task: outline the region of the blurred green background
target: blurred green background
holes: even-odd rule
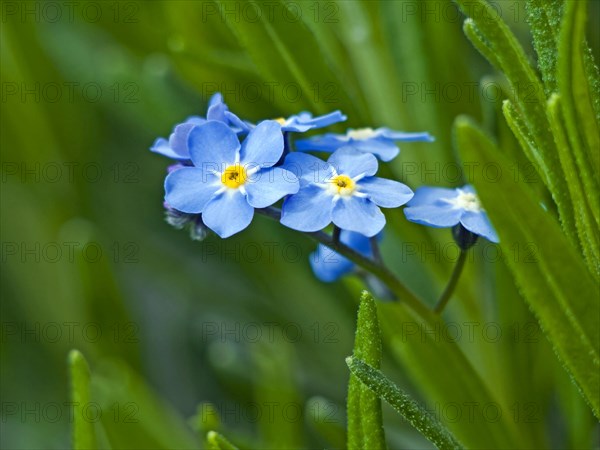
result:
[[[68,448],[70,444],[69,385],[66,360],[69,349],[79,348],[91,364],[96,409],[102,412],[100,432],[114,448],[201,448],[204,428],[217,427],[241,445],[253,448],[342,448],[345,423],[344,405],[348,375],[344,357],[351,353],[360,280],[354,277],[328,286],[315,280],[307,257],[316,246],[310,239],[258,216],[248,230],[225,241],[212,236],[201,244],[163,222],[162,185],[168,161],[147,150],[157,136],[168,136],[173,126],[190,115],[204,115],[208,97],[221,90],[232,111],[250,121],[289,115],[307,109],[318,114],[340,108],[350,119],[337,127],[387,126],[407,131],[430,131],[437,142],[403,144],[401,156],[381,170],[415,188],[422,184],[458,186],[450,126],[458,114],[470,114],[485,125],[508,153],[517,145],[498,113],[507,85],[462,36],[462,16],[450,2],[387,1],[320,1],[248,3],[187,1],[115,2],[2,2],[1,56],[2,238],[2,353],[1,358],[2,448]],[[445,317],[463,333],[458,344],[497,398],[521,448],[597,448],[598,426],[559,364],[492,245],[478,244]],[[432,230],[404,221],[401,210],[390,210],[383,251],[387,261],[402,281],[433,304],[451,270],[453,259],[449,230]],[[391,343],[402,342],[403,323],[395,323],[385,336],[384,372],[450,424],[449,397],[437,396],[435,386],[410,371],[410,360]],[[384,409],[390,448],[429,448],[429,444],[392,412]],[[502,15],[534,58],[522,1],[497,2]],[[598,2],[590,2],[589,38],[598,61]],[[465,398],[459,399],[462,424],[468,421]],[[456,329],[432,331],[442,340]],[[476,323],[473,339],[467,339],[468,323]],[[433,377],[453,377],[439,367]]]

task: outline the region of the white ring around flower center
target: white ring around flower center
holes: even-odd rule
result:
[[[378,135],[378,131],[374,130],[371,128],[362,128],[358,129],[351,129],[347,131],[346,136],[347,139],[360,140],[364,140],[372,138]]]
[[[483,209],[479,200],[476,194],[470,192],[466,192],[459,189],[458,194],[455,198],[447,199],[443,199],[448,203],[452,204],[455,209],[462,209],[466,211],[475,212],[481,212]]]

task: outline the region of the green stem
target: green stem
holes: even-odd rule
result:
[[[378,263],[383,264],[383,260],[379,247],[377,236],[374,236],[369,239],[372,252],[374,258]]]
[[[384,282],[400,301],[404,302],[425,319],[430,320],[432,315],[430,309],[423,303],[408,289],[398,280],[392,272],[380,263],[366,257],[340,242],[335,242],[333,236],[322,231],[304,233],[322,244],[328,247],[370,272]],[[281,212],[275,208],[270,207],[256,210],[259,213],[274,219],[279,220]]]
[[[341,230],[338,226],[334,225],[332,234],[332,238],[334,243],[340,243],[340,238]]]
[[[462,272],[466,259],[468,251],[462,249],[449,281],[446,287],[436,305],[433,312],[440,314],[450,299],[453,293]]]

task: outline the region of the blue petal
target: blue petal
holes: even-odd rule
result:
[[[380,135],[388,139],[391,139],[397,141],[414,142],[419,141],[432,142],[436,139],[427,132],[420,132],[414,133],[397,131],[387,128],[383,127],[376,130],[380,132]]]
[[[223,98],[221,93],[219,92],[215,92],[211,97],[209,101],[209,108],[217,105],[223,103]]]
[[[363,174],[366,176],[372,176],[377,172],[378,166],[377,160],[372,154],[361,152],[352,147],[342,147],[336,151],[329,157],[328,162],[330,165],[334,167],[338,174],[344,174],[353,177]]]
[[[338,110],[325,115],[314,117],[309,112],[302,112],[297,115],[289,117],[288,122],[284,128],[285,131],[293,131],[285,129],[288,127],[296,127],[302,131],[310,129],[325,127],[340,122],[344,121],[348,118],[341,113],[342,112]]]
[[[382,230],[386,222],[385,217],[379,208],[374,203],[367,199],[356,197],[351,197],[347,198],[340,198],[334,205],[332,215],[333,223],[342,229],[358,232],[368,237],[372,237]]]
[[[277,163],[281,157],[284,147],[283,135],[281,131],[281,126],[278,122],[271,120],[267,120],[260,123],[252,130],[244,141],[241,152],[241,162],[245,165],[258,165],[264,167],[270,167]]]
[[[412,191],[408,186],[396,181],[375,177],[366,177],[357,183],[360,192],[367,194],[371,200],[380,207],[393,208],[406,204],[414,195]]]
[[[450,227],[458,224],[463,211],[463,210],[451,207],[453,206],[448,204],[446,205],[434,205],[410,206],[404,209],[405,216],[410,221],[420,224],[435,227]]]
[[[206,167],[210,166],[215,170],[220,171],[224,170],[224,165],[230,165],[235,163],[237,151],[240,149],[240,144],[236,134],[224,123],[216,121],[210,121],[191,130],[189,137],[189,146],[191,159],[196,167]]]
[[[309,260],[313,271],[315,275],[320,281],[327,282],[332,282],[349,273],[353,270],[354,265],[351,261],[327,247],[323,245],[319,245],[316,251],[311,254]]]
[[[223,101],[222,94],[217,92],[211,97],[207,111],[207,115],[206,116],[207,120],[211,120],[220,121],[226,123],[227,121],[225,113],[228,109],[227,105]]]
[[[203,222],[212,230],[222,238],[227,238],[239,232],[248,227],[252,220],[254,213],[254,208],[248,204],[245,196],[238,190],[231,189],[215,197],[208,203],[204,209],[202,217]]]
[[[452,206],[442,200],[444,199],[453,199],[458,196],[458,192],[454,189],[443,188],[435,187],[423,186],[416,189],[414,196],[407,205],[411,207],[414,206],[437,205],[435,204]]]
[[[190,159],[188,158],[183,157],[174,151],[171,147],[166,139],[162,138],[157,138],[154,142],[152,146],[150,147],[150,151],[157,153],[172,159]]]
[[[477,212],[465,211],[462,215],[460,219],[461,224],[468,230],[475,234],[480,235],[492,242],[497,243],[499,242],[499,238],[486,213],[484,212]]]
[[[346,139],[344,135],[340,135],[331,133],[328,133],[323,135],[314,137],[309,139],[299,140],[295,141],[295,146],[298,151],[310,151],[312,150],[317,151],[332,152],[343,146],[348,144],[348,139]]]
[[[282,126],[282,131],[289,132],[295,132],[302,133],[314,128],[316,128],[313,126],[308,124],[290,123],[291,124],[286,124]]]
[[[182,155],[180,159],[190,159],[190,154],[188,146],[189,135],[192,129],[199,125],[194,121],[185,121],[187,122],[177,125],[175,128],[169,139],[169,144],[176,154]]]
[[[293,173],[278,167],[266,169],[261,170],[251,177],[251,179],[244,185],[248,195],[248,203],[255,208],[264,208],[273,204],[282,198],[286,195],[298,193],[299,187],[299,181]]]
[[[332,178],[335,174],[333,167],[326,162],[309,154],[294,152],[287,155],[282,167],[296,175],[297,178],[299,178],[301,187],[308,184],[316,184],[323,183]]]
[[[365,140],[351,140],[350,145],[363,152],[372,154],[378,157],[382,161],[387,162],[392,160],[399,154],[400,150],[396,144],[392,141],[379,138],[373,138]]]
[[[367,236],[352,231],[342,230],[340,237],[340,241],[345,244],[349,247],[364,255],[368,257],[372,257],[372,250],[370,240]],[[377,240],[380,240],[381,235],[379,235]]]
[[[298,193],[287,198],[284,202],[282,212],[281,223],[290,228],[301,231],[310,232],[318,231],[324,228],[331,223],[331,213],[333,205],[333,197],[326,192],[325,190],[313,185],[304,186]]]
[[[201,169],[193,167],[183,167],[172,172],[165,178],[165,201],[174,208],[182,212],[195,214],[203,212],[206,205],[212,198],[216,192],[220,187],[219,179],[213,175],[206,176]]]
[[[224,115],[233,130],[238,134],[243,133],[248,133],[255,126],[248,122],[241,120],[238,116],[233,113],[229,111],[225,111]]]

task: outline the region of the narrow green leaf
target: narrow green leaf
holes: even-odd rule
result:
[[[348,449],[385,449],[386,447],[380,399],[364,386],[355,376],[351,375],[348,390],[347,412],[348,418]],[[377,309],[373,298],[368,292],[363,291],[359,308],[354,349],[354,355],[376,368],[380,367],[382,351],[381,344],[381,336],[377,314]]]
[[[484,55],[490,54],[494,55],[490,61],[496,68],[504,73],[514,93],[515,105],[535,142],[535,146],[540,155],[534,163],[539,164],[539,168],[543,173],[542,177],[553,197],[558,209],[562,224],[565,229],[574,229],[575,223],[567,187],[557,154],[556,147],[545,110],[546,100],[542,83],[529,63],[525,52],[512,32],[497,12],[486,2],[482,0],[455,0],[464,13],[471,18],[478,32],[487,45]]]
[[[470,181],[474,183],[492,221],[498,230],[504,255],[509,254],[516,248],[528,248],[534,252],[534,259],[519,257],[506,259],[518,285],[565,368],[570,374],[597,417],[600,417],[600,313],[597,292],[597,286],[577,251],[568,241],[553,217],[545,211],[526,184],[509,176],[503,176],[495,183],[485,180],[481,174],[475,173]],[[466,118],[458,118],[455,125],[455,134],[459,151],[465,161],[477,160],[484,164],[496,164],[504,175],[509,173],[510,163],[489,138]]]
[[[226,438],[220,434],[214,431],[208,431],[206,438],[206,445],[209,450],[237,450],[237,447],[232,444]]]
[[[574,159],[563,125],[563,117],[561,109],[561,99],[557,94],[553,94],[548,103],[548,110],[554,135],[558,145],[560,159],[562,164],[569,187],[574,206],[577,231],[579,235],[579,241],[591,272],[597,279],[600,275],[600,253],[597,235],[596,234],[597,225],[594,221],[590,210],[587,198],[588,194],[579,177],[579,172]]]
[[[89,450],[98,448],[97,444],[96,435],[93,422],[89,420],[85,420],[84,410],[90,403],[90,380],[91,376],[89,366],[83,355],[77,350],[72,350],[69,354],[68,359],[69,369],[71,380],[71,400],[74,406],[74,422],[72,439],[73,449],[78,450]]]
[[[470,40],[473,45],[493,66],[497,67],[501,67],[501,62],[496,57],[493,50],[485,40],[474,21],[470,18],[467,18],[463,24],[463,31],[468,39]]]
[[[461,449],[463,447],[455,437],[437,419],[432,416],[423,408],[388,379],[379,371],[356,357],[347,357],[346,362],[352,373],[367,387],[379,397],[383,399],[399,413],[416,429],[426,438],[440,449]]]
[[[334,92],[335,103],[344,107],[347,114],[355,114],[360,117],[360,111],[355,108],[346,89],[342,89],[338,77],[332,72],[314,35],[305,25],[303,21],[293,21],[270,20],[268,14],[260,14],[256,21],[237,21],[233,15],[224,14],[224,19],[247,52],[266,81],[280,87],[276,92],[282,91],[282,95],[274,95],[273,100],[283,110],[293,107],[295,112],[300,107],[309,107],[317,113],[329,112],[329,104],[325,102],[322,91],[328,89]],[[271,3],[277,11],[288,10],[288,5],[282,1],[275,1]],[[296,83],[295,87],[300,89],[301,95],[292,89],[287,94],[284,88],[290,83]],[[227,9],[228,1],[219,1],[222,12]],[[312,61],[305,65],[304,61]],[[292,95],[296,100],[292,101]]]
[[[163,449],[182,448],[191,449],[198,448],[199,442],[182,417],[171,405],[164,400],[134,371],[126,364],[118,360],[100,360],[95,364],[95,368],[91,381],[91,389],[94,400],[105,413],[101,415],[99,423],[105,431],[113,448],[142,448]]]
[[[579,176],[587,193],[585,200],[588,204],[597,226],[600,225],[600,187],[593,173],[597,168],[600,150],[600,131],[598,122],[593,109],[593,96],[599,96],[598,92],[592,93],[588,85],[584,64],[585,26],[587,16],[586,1],[580,1],[576,2],[570,1],[565,3],[565,10],[563,22],[560,32],[560,43],[558,51],[558,85],[567,133],[568,141],[574,154]]]
[[[526,6],[527,20],[530,26],[534,45],[538,58],[538,64],[545,86],[547,96],[556,91],[557,86],[556,75],[558,34],[560,27],[561,17],[564,0],[528,0]]]
[[[509,100],[505,100],[503,103],[503,114],[511,130],[519,142],[524,153],[528,159],[536,164],[543,164],[543,160],[542,156],[538,151],[534,140],[529,131],[518,110],[515,108],[514,103]],[[546,174],[543,171],[540,175],[544,178]]]
[[[503,411],[509,411],[510,405],[505,398],[501,397],[496,386],[491,385],[476,369],[456,341],[440,338],[440,333],[447,325],[439,316],[425,321],[405,305],[397,302],[378,303],[380,322],[384,337],[389,339],[389,345],[396,360],[422,394],[429,408],[434,409],[436,405],[468,404],[473,401],[482,404],[496,404]],[[471,420],[456,420],[445,422],[446,417],[442,413],[438,416],[460,441],[470,448],[514,448],[520,445],[531,448],[527,435],[521,435],[509,414],[502,414],[497,421],[486,420],[483,416]]]

